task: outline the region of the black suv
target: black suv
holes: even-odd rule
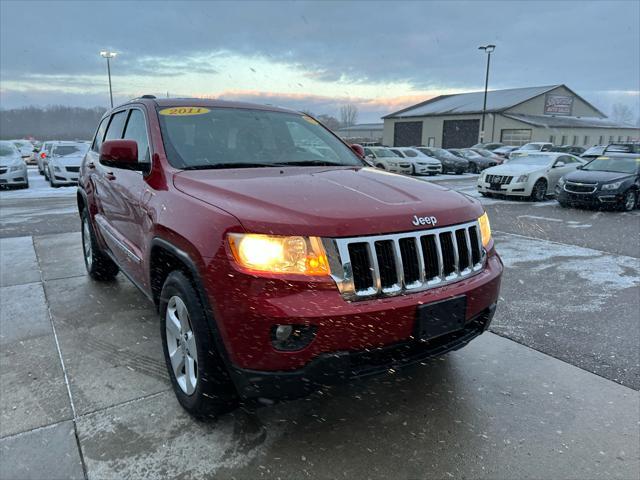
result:
[[[625,211],[630,211],[638,206],[638,198],[640,190],[640,154],[634,153],[612,153],[596,158],[596,159],[561,178],[556,187],[556,194],[559,204],[563,207],[578,205],[587,206],[607,206],[616,207]]]

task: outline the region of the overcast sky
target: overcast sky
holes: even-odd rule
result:
[[[220,97],[269,103],[336,115],[341,104],[352,101],[360,107],[360,121],[379,121],[379,116],[437,95],[483,89],[486,57],[477,47],[491,42],[498,46],[492,58],[490,89],[565,84],[608,113],[615,102],[628,103],[637,118],[640,113],[640,0],[613,2],[554,1],[470,2],[291,2],[138,2],[18,2],[0,1],[0,106],[4,108],[52,104],[108,106],[108,91],[105,60],[97,54],[104,48],[119,52],[111,67],[116,103],[143,94]]]

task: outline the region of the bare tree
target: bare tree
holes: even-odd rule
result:
[[[332,116],[327,114],[321,114],[316,117],[316,118],[325,125],[329,129],[334,131],[340,128],[340,124],[339,120]]]
[[[340,120],[343,127],[349,127],[354,125],[357,123],[358,115],[358,107],[354,104],[349,103],[344,105],[340,107]]]
[[[628,105],[621,103],[615,103],[612,108],[611,117],[615,122],[623,124],[632,124],[634,116],[632,109]]]

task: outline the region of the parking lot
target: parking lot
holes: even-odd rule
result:
[[[157,317],[153,307],[122,274],[111,284],[97,284],[85,276],[74,187],[49,188],[34,169],[30,169],[30,190],[0,192],[1,313],[0,318],[0,478],[346,478],[610,478],[637,479],[640,474],[640,352],[640,209],[627,213],[563,209],[553,200],[537,203],[480,198],[475,189],[475,175],[443,176],[431,180],[480,199],[490,216],[498,250],[506,266],[499,307],[490,331],[461,350],[401,373],[323,390],[308,398],[260,409],[256,419],[239,410],[210,423],[196,422],[183,412],[172,393],[163,359]]]

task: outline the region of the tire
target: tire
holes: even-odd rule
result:
[[[470,163],[469,166],[468,171],[471,173],[475,174],[479,173],[479,169],[477,164],[473,163]]]
[[[222,359],[218,352],[213,335],[207,321],[207,316],[199,295],[190,279],[182,271],[174,271],[168,275],[163,287],[159,306],[161,334],[165,359],[174,392],[179,402],[188,413],[199,419],[214,418],[238,407],[239,398]]]
[[[547,182],[543,179],[539,179],[534,185],[530,198],[534,202],[544,201],[546,197],[547,189]]]
[[[44,176],[46,181],[49,181],[49,177],[48,172],[47,170],[43,170],[43,173],[42,173]]]
[[[570,206],[571,205],[567,202],[558,200],[560,207],[565,208],[569,208]]]
[[[379,163],[380,164],[376,164],[376,168],[383,169],[381,170],[386,170],[385,166],[383,164]]]
[[[622,201],[620,205],[620,209],[627,212],[635,209],[637,205],[638,201],[638,193],[634,190],[629,190],[625,191]]]
[[[87,272],[92,279],[99,281],[110,281],[114,279],[119,271],[119,267],[105,254],[101,250],[97,242],[91,221],[90,222],[88,211],[84,209],[81,216],[81,229],[83,254],[85,265]]]

